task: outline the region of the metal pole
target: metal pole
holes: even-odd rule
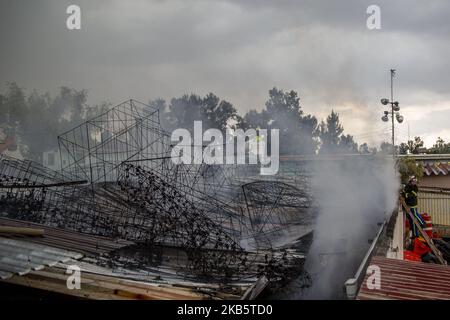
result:
[[[393,78],[395,73],[395,69],[391,69],[391,98],[390,103],[391,101],[391,107],[392,133],[392,138],[393,154],[394,158],[395,156],[395,140],[394,123],[394,110],[393,105],[394,107],[393,92]]]
[[[408,141],[411,140],[410,137],[410,130],[409,121],[407,121],[408,129]]]

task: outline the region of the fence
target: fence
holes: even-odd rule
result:
[[[420,191],[418,198],[418,206],[421,213],[428,213],[432,217],[432,221],[434,225],[450,226],[450,193],[444,192]]]

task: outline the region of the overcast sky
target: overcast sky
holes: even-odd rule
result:
[[[15,81],[23,88],[54,92],[63,85],[79,89],[88,89],[90,104],[108,101],[114,104],[130,98],[146,101],[156,97],[169,98],[192,92],[203,95],[211,91],[229,101],[242,113],[250,109],[262,109],[271,87],[299,91],[304,110],[322,119],[334,108],[340,113],[346,132],[355,135],[359,142],[378,142],[389,137],[388,125],[380,121],[383,109],[378,100],[389,95],[389,68],[396,68],[395,97],[400,103],[406,121],[398,127],[400,141],[408,139],[408,123],[410,136],[421,135],[430,147],[438,135],[450,141],[450,62],[450,2],[445,0],[424,0],[275,1],[197,1],[193,0],[167,1],[88,1],[64,0],[42,1],[0,0],[0,77],[2,92],[6,81]],[[81,7],[81,30],[67,30],[66,25],[66,7],[74,3]],[[370,30],[366,27],[367,7],[373,3],[381,7],[381,30]]]

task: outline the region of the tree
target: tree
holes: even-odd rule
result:
[[[169,110],[166,115],[167,116],[168,130],[173,130],[177,128],[183,128],[187,129],[192,132],[193,128],[194,121],[201,121],[202,117],[201,113],[202,99],[200,96],[193,94],[189,95],[184,95],[179,98],[172,98],[170,103]]]
[[[23,89],[18,86],[15,82],[7,83],[7,88],[6,93],[2,96],[1,113],[1,117],[2,125],[8,127],[12,131],[20,130],[23,118],[27,115],[28,111],[28,107],[26,101],[26,97]]]
[[[19,147],[21,152],[26,158],[35,160],[36,161],[41,161],[43,152],[56,148],[56,138],[59,132],[59,122],[57,117],[53,117],[45,95],[40,95],[34,90],[28,98],[27,103],[29,111],[21,120],[21,123],[23,127],[20,134],[21,140]]]
[[[23,156],[32,160],[38,161],[42,161],[42,153],[57,148],[57,137],[59,133],[66,131],[77,125],[85,119],[88,107],[86,104],[87,96],[86,90],[79,91],[65,87],[61,87],[58,95],[53,100],[48,93],[44,94],[40,94],[35,91],[27,96],[24,90],[15,83],[8,83],[6,92],[2,97],[0,106],[2,116],[0,119],[2,127],[7,129],[15,135],[20,150]]]
[[[386,142],[382,142],[380,145],[380,152],[383,154],[392,154],[393,152],[393,147],[391,143]]]
[[[401,143],[399,146],[399,154],[403,154],[404,155],[409,153],[414,154],[419,154],[421,150],[420,149],[424,146],[424,142],[420,137],[416,136],[413,140],[409,140],[405,143]]]
[[[152,109],[146,110],[148,109],[144,110],[148,113],[150,112],[154,112],[153,109],[159,110],[159,117],[160,123],[163,129],[167,130],[171,128],[168,122],[167,114],[168,110],[167,105],[165,100],[161,98],[157,98],[157,99],[148,101],[148,104]]]
[[[266,110],[261,110],[263,111],[259,112],[255,110],[250,110],[243,116],[245,117],[239,117],[237,127],[242,128],[240,129],[246,130],[250,128],[258,129],[259,128],[263,129],[267,128],[269,123],[270,123],[270,118]]]
[[[450,153],[450,143],[446,143],[441,137],[438,137],[435,144],[434,143],[433,147],[428,150],[428,153],[437,154],[443,154]]]
[[[53,100],[48,93],[44,94],[39,94],[34,90],[30,95],[27,101],[29,112],[23,118],[24,129],[22,131],[23,144],[21,150],[23,155],[27,158],[38,161],[42,161],[42,153],[48,151],[57,149],[57,135],[78,125],[85,120],[89,112],[89,108],[86,104],[87,98],[87,90],[77,90],[66,87],[61,87],[58,95]]]
[[[202,98],[196,94],[185,95],[180,98],[172,98],[167,112],[160,114],[163,119],[162,123],[167,125],[167,130],[172,130],[178,128],[184,128],[192,131],[193,127],[194,121],[203,121],[203,129],[214,128],[224,131],[231,120],[237,120],[237,111],[231,103],[221,99],[212,93],[209,93],[206,97]],[[164,105],[160,101],[159,106]]]
[[[323,153],[333,153],[338,152],[339,148],[340,138],[344,130],[340,122],[339,118],[339,114],[332,110],[331,114],[327,117],[326,122],[322,121],[319,128],[319,136],[321,141],[321,145],[320,152]]]
[[[312,154],[316,152],[317,146],[317,119],[311,115],[304,115],[297,92],[292,90],[288,92],[275,88],[269,90],[269,98],[265,104],[265,108],[261,111],[251,110],[244,115],[244,117],[239,118],[237,126],[245,130],[250,128],[271,129],[278,129],[280,137],[280,154]]]
[[[318,135],[319,134],[318,127],[318,121],[316,117],[309,114],[301,118],[300,131],[302,145],[300,147],[304,154],[314,154],[319,146]]]
[[[269,98],[265,104],[267,113],[270,119],[267,127],[271,129],[279,129],[280,147],[280,154],[297,154],[300,147],[300,128],[303,111],[301,109],[298,96],[296,92],[292,90],[289,92],[285,92],[276,88],[269,90]]]
[[[109,102],[102,102],[102,103],[92,106],[86,106],[85,111],[85,120],[91,119],[103,114],[112,108],[112,104]]]
[[[371,153],[367,143],[364,143],[360,145],[359,149],[359,153],[362,154],[369,154]]]
[[[354,140],[353,136],[352,136],[348,134],[346,135],[342,135],[339,140],[339,148],[338,148],[340,152],[352,154],[353,153],[358,153],[358,145]]]
[[[209,93],[203,100],[202,108],[201,109],[203,118],[206,123],[206,126],[210,128],[216,128],[224,132],[229,122],[231,119],[235,120],[237,116],[237,111],[232,104],[226,101],[222,100],[218,97],[212,93]]]
[[[276,88],[272,88],[274,89],[269,90],[269,100],[265,104],[267,112],[269,116],[273,121],[273,125],[279,127],[283,127],[283,130],[288,130],[294,126],[298,125],[298,121],[301,119],[303,112],[299,103],[299,99],[298,95],[295,91],[285,92]]]
[[[408,146],[406,143],[401,143],[399,146],[399,154],[404,155],[408,154],[409,147]]]
[[[416,176],[417,180],[420,181],[423,176],[423,163],[419,162],[416,162],[414,158],[410,157],[403,157],[397,159],[397,167],[401,177],[401,182],[405,184],[406,183],[408,182],[410,176]]]
[[[4,127],[8,120],[8,116],[5,104],[5,98],[4,96],[0,94],[0,126]]]
[[[413,154],[419,154],[419,149],[423,147],[424,143],[420,137],[415,137],[414,140],[408,140],[407,144],[408,148],[409,151]]]

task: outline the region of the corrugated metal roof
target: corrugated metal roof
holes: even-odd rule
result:
[[[376,256],[372,259],[371,264],[379,267],[381,272],[380,276],[381,284],[380,289],[369,289],[367,286],[368,275],[366,275],[357,298],[361,300],[382,300],[386,299],[405,300],[422,300],[426,299],[441,300],[450,300],[450,267],[441,265],[385,258]]]
[[[0,237],[0,277],[2,280],[10,278],[13,274],[24,275],[34,270],[40,270],[47,266],[53,266],[60,262],[65,262],[71,259],[80,259],[83,255],[77,252],[73,252],[39,244],[31,243],[24,241]]]
[[[76,251],[88,255],[95,255],[107,253],[120,248],[134,244],[132,242],[121,239],[116,239],[100,236],[89,235],[74,231],[51,227],[36,223],[0,217],[0,225],[16,227],[26,227],[44,229],[44,236],[40,237],[33,237],[11,234],[10,235],[2,234],[3,237],[20,240],[25,240],[29,242],[47,245],[57,248],[72,251]]]
[[[50,292],[79,298],[90,299],[126,300],[131,299],[147,300],[147,299],[191,300],[221,298],[221,296],[209,294],[207,290],[199,290],[195,287],[184,287],[161,284],[149,283],[124,279],[107,275],[95,274],[83,271],[80,278],[80,290],[71,290],[67,288],[67,275],[66,273],[67,265],[59,265],[52,267],[47,267],[42,270],[33,270],[24,276],[14,276],[2,282],[10,284],[44,290]],[[237,296],[231,297],[235,299],[240,298]],[[223,297],[229,299],[229,295]]]
[[[437,161],[439,162],[433,162],[425,163],[424,166],[424,171],[425,175],[429,176],[432,175],[448,175],[450,171],[450,162],[441,162]]]
[[[238,299],[252,285],[251,281],[239,283],[232,286],[232,290],[225,291],[217,284],[194,282],[179,279],[174,270],[169,270],[165,275],[160,270],[153,275],[149,272],[130,271],[124,269],[114,270],[96,265],[97,259],[84,258],[82,253],[74,248],[79,248],[83,251],[98,253],[102,250],[110,250],[134,243],[126,241],[87,235],[71,231],[48,227],[39,224],[4,218],[0,218],[0,225],[41,228],[45,230],[44,237],[11,235],[6,236],[0,235],[0,278],[1,282],[84,298],[93,299],[226,299]],[[66,284],[67,276],[65,272],[68,265],[75,265],[82,269],[81,290],[69,290]]]
[[[0,284],[5,283],[38,289],[46,291],[80,298],[95,299],[172,299],[190,300],[197,299],[238,299],[252,284],[251,282],[234,286],[233,290],[222,291],[221,285],[177,280],[172,282],[165,277],[161,278],[161,275],[151,277],[143,273],[129,274],[125,269],[120,272],[93,264],[85,261],[81,254],[25,241],[4,238],[0,237]],[[69,265],[77,265],[81,270],[81,290],[71,290],[67,288],[67,275],[66,271]]]

